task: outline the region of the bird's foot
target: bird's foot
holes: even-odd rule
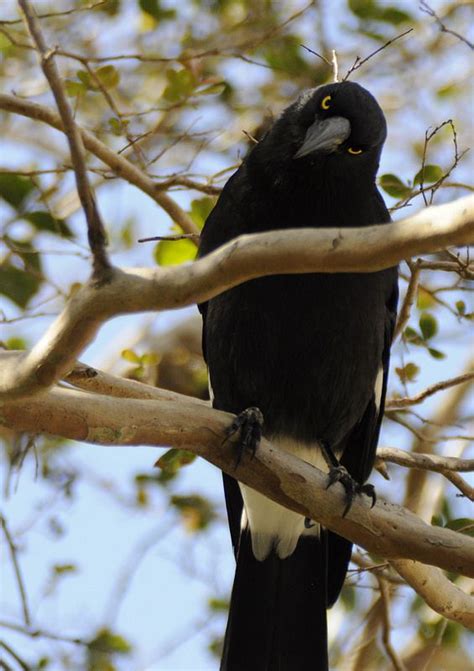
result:
[[[371,508],[375,505],[376,499],[376,494],[374,486],[370,484],[366,484],[362,485],[355,480],[350,474],[345,467],[340,464],[336,466],[332,466],[329,470],[327,489],[332,486],[335,482],[340,482],[343,486],[345,490],[345,507],[342,516],[344,518],[349,511],[356,495],[365,494],[372,500]]]
[[[253,458],[260,443],[263,431],[263,426],[264,422],[262,412],[256,407],[249,407],[237,415],[231,425],[226,429],[223,443],[238,431],[240,431],[240,436],[237,445],[238,451],[236,463],[236,468],[239,466],[243,453],[248,450]]]

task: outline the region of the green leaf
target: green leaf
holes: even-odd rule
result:
[[[6,296],[20,307],[25,308],[30,300],[37,292],[40,285],[40,281],[30,273],[20,269],[8,263],[0,264],[0,293]]]
[[[160,0],[139,0],[139,6],[141,10],[152,17],[157,21],[168,20],[174,18],[176,15],[176,10],[172,9],[162,9]]]
[[[411,15],[395,6],[381,7],[379,5],[375,0],[349,0],[349,9],[359,18],[364,20],[377,21],[398,25],[401,23],[412,20]]]
[[[169,69],[166,73],[168,84],[163,93],[163,97],[170,102],[173,103],[184,100],[190,96],[193,92],[197,83],[194,74],[189,70],[184,68],[180,70]]]
[[[208,606],[211,611],[218,612],[227,612],[229,608],[229,600],[227,599],[210,598],[208,601]]]
[[[140,359],[142,364],[145,365],[156,365],[160,362],[160,358],[158,354],[153,352],[149,352],[142,355]]]
[[[406,198],[412,193],[412,189],[407,185],[402,182],[396,175],[392,174],[384,174],[379,178],[379,183],[383,190],[391,196],[395,198]]]
[[[442,352],[436,349],[432,348],[428,348],[428,351],[432,357],[439,360],[440,359],[442,359],[446,358],[446,355]]]
[[[108,121],[109,126],[114,135],[119,136],[123,134],[129,124],[129,120],[121,120],[115,117],[111,117]]]
[[[194,260],[197,253],[197,249],[194,243],[188,239],[183,239],[179,240],[161,240],[156,246],[153,253],[156,264],[163,266],[176,265]]]
[[[34,184],[30,178],[26,178],[15,174],[0,174],[0,196],[13,207],[18,210],[28,196],[35,188]]]
[[[65,79],[65,86],[66,92],[70,97],[74,97],[82,94],[86,92],[87,88],[81,81],[77,81],[69,79]]]
[[[438,324],[436,318],[432,314],[427,312],[423,312],[420,317],[419,324],[422,335],[425,340],[428,340],[435,336],[438,331]]]
[[[101,83],[104,88],[111,88],[115,87],[119,84],[120,80],[120,74],[118,70],[112,65],[107,65],[99,68],[95,70],[95,74]]]
[[[431,519],[431,524],[434,526],[444,526],[444,522],[445,523],[442,515],[433,515]]]
[[[462,92],[462,87],[457,83],[450,83],[446,85],[439,88],[436,93],[438,97],[443,98],[454,96]]]
[[[446,523],[445,527],[459,532],[474,537],[474,519],[466,518],[458,518],[450,520]]]
[[[431,293],[427,292],[423,287],[419,287],[417,297],[417,308],[420,310],[425,310],[433,307],[436,303]]]
[[[128,654],[131,652],[132,648],[129,642],[123,637],[114,633],[108,629],[104,628],[98,632],[97,636],[89,642],[88,647],[92,650],[97,650],[106,653],[111,653]]]
[[[378,17],[377,8],[375,4],[374,0],[349,0],[348,4],[350,9],[358,18],[365,19],[373,19]]]
[[[395,368],[396,372],[402,383],[415,381],[416,377],[421,369],[415,364],[409,361],[403,368]]]
[[[207,218],[214,207],[216,202],[216,198],[206,196],[201,198],[195,199],[191,202],[191,209],[189,213],[191,218],[196,225],[201,231]]]
[[[305,75],[311,73],[314,77],[314,66],[303,57],[300,44],[302,40],[293,35],[286,35],[268,43],[263,50],[264,57],[269,66],[277,70],[281,70],[288,74],[300,78]]]
[[[26,272],[31,272],[39,281],[42,270],[41,256],[29,240],[20,240],[9,236],[5,236],[5,240],[10,248],[23,262],[23,267]]]
[[[78,570],[76,564],[72,564],[68,563],[70,564],[57,564],[53,566],[53,571],[55,575],[63,575],[67,573],[74,573]]]
[[[9,350],[23,350],[27,349],[27,345],[26,340],[20,337],[16,336],[8,339],[8,340],[2,343],[4,347]]]
[[[170,498],[170,504],[177,508],[181,515],[187,529],[192,532],[201,531],[206,528],[215,517],[215,513],[211,504],[207,499],[199,495],[193,495],[183,496],[175,495]]]
[[[404,340],[413,344],[418,345],[423,344],[423,339],[419,333],[413,328],[408,326],[405,330],[403,334]]]
[[[38,230],[49,231],[57,235],[69,238],[74,237],[72,232],[63,219],[56,219],[48,211],[35,211],[24,214],[22,218],[29,222]]]
[[[133,363],[140,364],[141,360],[140,356],[136,354],[133,350],[130,349],[126,349],[121,352],[121,357],[127,361]]]
[[[173,448],[166,451],[157,461],[154,465],[161,469],[175,474],[181,467],[192,463],[197,456],[187,451]]]
[[[94,87],[91,81],[90,73],[85,70],[78,70],[77,72],[76,70],[76,75],[85,88],[85,89],[90,90],[94,90]]]
[[[381,11],[379,18],[380,20],[397,26],[402,23],[407,22],[412,20],[411,15],[406,12],[401,10],[396,7],[392,6],[386,8]]]
[[[436,182],[443,177],[444,173],[441,167],[437,165],[426,165],[417,172],[413,180],[414,185],[427,184],[431,184]]]
[[[455,303],[455,306],[458,312],[458,314],[464,316],[466,312],[466,306],[464,301],[460,300]]]
[[[224,82],[218,82],[220,83],[215,83],[198,90],[197,93],[200,95],[219,95],[223,93],[226,88],[227,84]]]

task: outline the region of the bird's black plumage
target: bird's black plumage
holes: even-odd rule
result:
[[[250,406],[258,407],[264,415],[264,433],[274,443],[319,466],[321,443],[328,446],[358,483],[363,484],[372,470],[384,404],[391,342],[397,303],[397,268],[372,273],[278,275],[249,281],[199,306],[203,316],[203,348],[209,371],[214,407],[238,414]],[[386,131],[384,115],[372,95],[354,82],[330,84],[307,92],[285,110],[228,181],[202,232],[200,255],[206,254],[240,234],[304,227],[356,227],[390,222],[389,214],[374,182]],[[351,543],[331,533],[303,526],[305,521],[224,475],[227,509],[237,565],[221,669],[228,671],[324,671],[327,667],[326,607],[335,602],[342,586],[351,554]]]

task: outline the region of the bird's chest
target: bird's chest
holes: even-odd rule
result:
[[[383,337],[376,328],[379,308],[375,288],[368,275],[313,275],[277,276],[252,281],[232,290],[210,302],[208,322],[211,326],[207,334],[214,392],[224,403],[225,409],[237,412],[250,405],[261,407],[269,431],[289,433],[305,440],[319,438],[337,426],[342,431],[355,422],[368,400],[376,374],[377,351],[382,349]],[[218,332],[213,333],[212,323],[219,324]]]

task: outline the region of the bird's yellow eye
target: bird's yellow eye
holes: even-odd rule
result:
[[[352,154],[353,155],[357,155],[361,154],[363,150],[359,148],[351,147],[348,148],[348,153]]]
[[[325,110],[329,109],[332,96],[330,95],[326,95],[321,102],[321,108]]]

